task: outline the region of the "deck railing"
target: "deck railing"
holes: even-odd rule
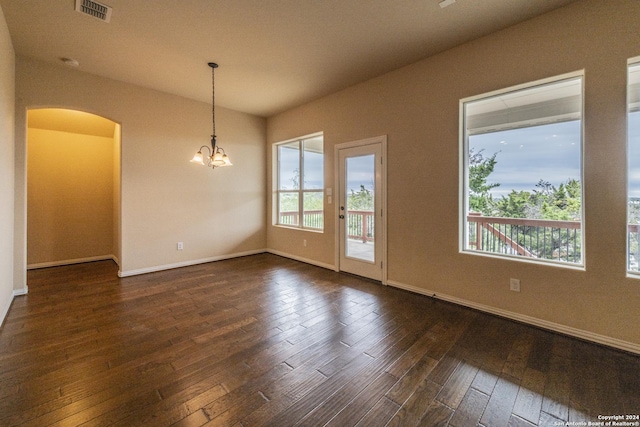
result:
[[[374,241],[375,232],[374,225],[374,211],[353,210],[349,210],[347,216],[348,238],[360,240],[364,242],[369,242]],[[321,229],[323,228],[323,210],[310,210],[304,212],[303,219],[303,227]],[[280,212],[280,216],[278,224],[283,225],[291,225],[298,226],[300,218],[298,211],[288,211],[286,212]]]
[[[303,222],[302,226],[307,228],[323,229],[324,216],[322,210],[310,210],[308,211],[304,211],[303,218]],[[287,211],[283,212],[280,212],[280,215],[278,225],[286,225],[299,226],[300,215],[299,215],[298,211]]]
[[[348,238],[353,239],[362,240],[363,243],[374,241],[375,231],[374,226],[375,222],[374,211],[350,210],[347,211],[347,216]]]
[[[581,252],[581,245],[582,237],[580,221],[564,221],[493,217],[485,217],[478,213],[470,213],[467,218],[468,224],[468,245],[470,249],[486,252],[500,253],[542,259],[552,260],[571,263],[580,263],[582,259]]]
[[[547,259],[573,263],[581,263],[581,223],[577,221],[566,221],[544,220],[514,218],[486,217],[478,213],[470,213],[467,218],[468,224],[468,245],[470,249],[486,252],[501,253],[534,258]],[[349,238],[370,242],[375,240],[374,211],[348,211],[347,225]],[[627,267],[629,271],[639,271],[640,251],[640,224],[628,224],[628,247],[630,251]],[[322,229],[324,217],[322,210],[304,211],[304,227]],[[280,212],[279,225],[298,225],[299,215],[297,211]]]

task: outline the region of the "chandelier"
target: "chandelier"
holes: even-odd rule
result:
[[[215,70],[219,65],[215,63],[211,62],[207,64],[212,68],[212,119],[213,131],[211,137],[211,148],[205,145],[201,146],[200,148],[190,161],[199,164],[208,166],[212,168],[227,166],[231,166],[232,164],[224,149],[217,145],[215,123]],[[206,162],[205,164],[205,157],[203,153],[203,149],[207,151]]]

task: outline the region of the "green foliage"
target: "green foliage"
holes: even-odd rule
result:
[[[496,216],[516,218],[526,218],[529,207],[531,196],[529,192],[512,190],[512,192],[496,201],[491,203],[492,208],[490,214],[492,216]]]
[[[280,193],[279,198],[279,212],[297,212],[299,208],[298,195],[297,191],[290,193]]]
[[[374,195],[372,191],[368,189],[362,184],[357,192],[352,189],[351,190],[347,197],[347,207],[349,210],[372,211],[374,210]]]
[[[575,221],[581,218],[581,183],[575,179],[570,179],[556,186],[547,181],[541,179],[531,191],[512,191],[496,200],[490,194],[491,189],[498,187],[500,183],[489,183],[488,180],[497,163],[497,152],[490,157],[485,157],[481,150],[476,153],[469,151],[469,208],[471,212],[478,212],[485,216],[547,220]],[[569,261],[581,259],[581,234],[571,229],[506,224],[500,231],[534,256],[539,258]],[[470,241],[476,242],[475,227],[470,227]],[[502,251],[499,246],[489,250]]]
[[[628,203],[628,224],[640,224],[640,199],[635,198],[631,198]]]
[[[579,220],[581,208],[581,186],[579,181],[575,179],[570,179],[556,187],[549,182],[541,179],[532,191],[517,191],[513,190],[507,195],[495,200],[490,193],[492,189],[498,187],[501,183],[488,183],[488,178],[493,171],[497,162],[496,158],[499,153],[495,153],[490,157],[485,157],[482,149],[476,153],[470,150],[469,159],[469,208],[471,212],[478,212],[486,216],[557,220]]]
[[[487,180],[489,176],[494,170],[498,153],[494,153],[491,157],[485,157],[482,150],[475,153],[473,149],[469,149],[469,211],[482,213],[484,215],[490,215],[493,201],[489,191],[501,185],[498,183],[488,183]]]
[[[526,192],[521,192],[527,194],[529,199],[527,203],[525,218],[571,221],[580,220],[581,214],[581,186],[579,181],[575,179],[568,179],[565,183],[561,183],[556,187],[547,181],[541,180],[536,184],[536,188],[530,193]]]

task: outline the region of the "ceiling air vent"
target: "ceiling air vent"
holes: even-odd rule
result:
[[[109,22],[111,17],[112,9],[111,7],[91,0],[76,0],[75,7],[76,11],[93,17],[105,22]]]

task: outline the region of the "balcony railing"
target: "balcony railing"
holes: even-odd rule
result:
[[[533,258],[559,261],[570,263],[580,263],[582,259],[581,240],[582,240],[581,225],[580,221],[564,221],[493,217],[485,217],[478,213],[470,213],[467,218],[468,224],[468,243],[469,249],[474,249],[478,251],[514,255]]]
[[[346,221],[348,229],[348,238],[359,240],[363,242],[370,242],[374,241],[375,232],[374,225],[374,211],[349,210]],[[310,210],[304,212],[303,219],[303,227],[321,229],[323,228],[323,210]],[[280,212],[280,216],[278,224],[285,225],[299,226],[299,213],[296,211],[289,211],[285,212]]]
[[[470,213],[467,218],[468,224],[468,247],[478,251],[507,254],[533,258],[554,260],[571,263],[581,263],[581,243],[582,235],[580,221],[563,221],[492,217],[485,217],[478,213]],[[347,225],[349,238],[366,242],[375,241],[374,211],[348,211]],[[628,224],[628,242],[629,254],[627,267],[629,271],[639,271],[640,249],[640,224]],[[322,210],[304,211],[304,227],[322,229],[324,217]],[[299,215],[297,211],[280,212],[279,225],[299,225]]]
[[[323,225],[324,217],[322,210],[311,210],[307,211],[304,211],[303,218],[303,222],[302,226],[306,228],[323,229]],[[286,211],[284,212],[280,212],[280,215],[278,224],[283,225],[300,226],[299,220],[300,220],[298,211]]]
[[[349,210],[347,212],[347,216],[348,238],[358,240],[362,240],[363,243],[374,241],[375,231],[374,226],[375,222],[374,213],[373,211]]]

